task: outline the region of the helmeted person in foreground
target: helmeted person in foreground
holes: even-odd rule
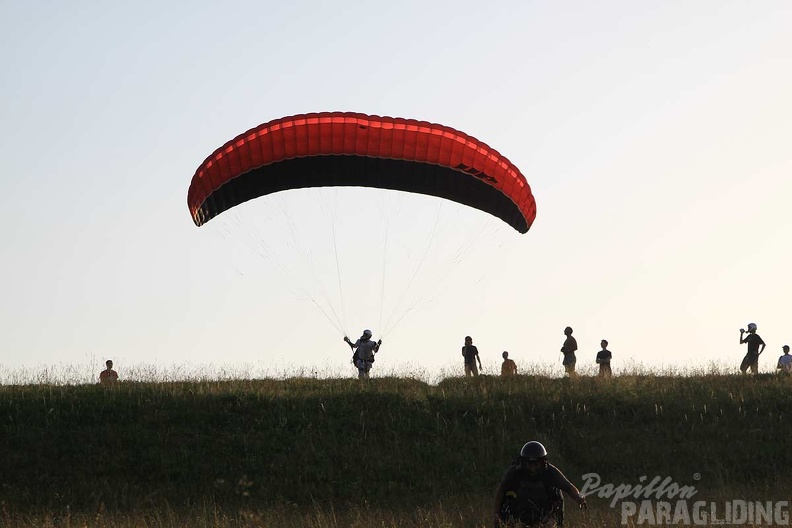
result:
[[[581,508],[586,507],[586,500],[575,485],[570,482],[559,469],[547,461],[547,451],[539,441],[530,441],[523,446],[520,454],[504,475],[496,491],[494,503],[495,527],[553,526],[563,526],[564,515],[563,504],[563,491],[577,502]]]
[[[379,340],[375,343],[372,339],[372,334],[371,330],[366,329],[358,340],[354,343],[345,335],[344,340],[354,351],[352,361],[358,369],[358,379],[368,379],[370,370],[374,361],[374,356],[383,341]]]

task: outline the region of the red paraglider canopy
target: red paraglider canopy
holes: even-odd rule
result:
[[[218,149],[201,164],[192,179],[188,194],[188,205],[195,224],[200,226],[219,214],[250,199],[288,189],[331,186],[361,186],[405,191],[441,197],[485,211],[501,219],[522,233],[527,232],[536,217],[535,201],[525,177],[510,161],[486,144],[450,127],[417,120],[341,112],[325,112],[291,116],[268,122],[241,134]]]

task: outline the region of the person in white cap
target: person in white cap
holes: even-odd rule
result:
[[[754,374],[758,373],[758,359],[765,347],[765,343],[757,333],[756,335],[757,327],[756,323],[748,323],[747,336],[745,329],[740,328],[740,344],[747,344],[747,352],[741,363],[740,369],[743,374],[750,368],[751,372]]]
[[[358,340],[354,343],[345,335],[344,340],[354,351],[352,361],[358,369],[358,379],[368,379],[370,370],[374,361],[374,354],[378,351],[382,341],[378,339],[377,343],[372,340],[372,330],[366,329]]]

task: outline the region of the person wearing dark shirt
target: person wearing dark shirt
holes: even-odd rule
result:
[[[576,359],[575,352],[577,349],[577,344],[576,339],[572,336],[573,330],[571,327],[567,326],[564,330],[564,334],[567,336],[561,349],[561,351],[564,355],[562,364],[565,368],[566,373],[571,377],[575,376],[575,371]]]
[[[601,343],[602,350],[597,353],[596,359],[596,363],[599,364],[599,377],[610,377],[612,374],[610,363],[611,363],[612,355],[611,351],[607,350],[608,341],[603,339]]]
[[[740,329],[740,344],[747,344],[747,352],[741,363],[740,369],[743,374],[750,368],[751,372],[754,374],[758,373],[758,359],[765,347],[765,343],[757,333],[756,335],[757,327],[756,323],[749,323],[747,333],[744,329]]]
[[[464,358],[465,372],[466,377],[474,376],[478,376],[481,365],[479,354],[476,346],[472,344],[472,338],[469,336],[465,336],[465,344],[462,348],[462,354]],[[478,362],[478,366],[477,368],[476,362]]]
[[[581,508],[586,507],[586,500],[575,485],[570,482],[559,469],[547,461],[547,451],[540,442],[530,441],[523,446],[519,455],[503,476],[495,494],[494,505],[495,526],[522,526],[543,525],[554,520],[557,526],[563,525],[563,492],[577,502]]]

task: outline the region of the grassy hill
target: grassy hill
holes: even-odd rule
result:
[[[129,526],[212,525],[295,526],[447,526],[489,526],[489,503],[500,476],[524,442],[537,438],[547,446],[551,460],[579,487],[584,473],[599,473],[603,483],[636,483],[641,475],[671,477],[680,485],[696,485],[700,497],[725,497],[752,500],[789,499],[792,461],[792,380],[768,375],[752,377],[721,375],[685,377],[648,376],[621,376],[607,380],[583,377],[572,380],[525,375],[506,380],[490,377],[446,379],[435,386],[411,379],[334,380],[298,379],[178,383],[121,383],[114,387],[30,385],[0,387],[0,519],[11,525],[42,526],[68,518],[94,519],[86,525]],[[604,519],[611,514],[607,499],[590,498],[593,513]]]

